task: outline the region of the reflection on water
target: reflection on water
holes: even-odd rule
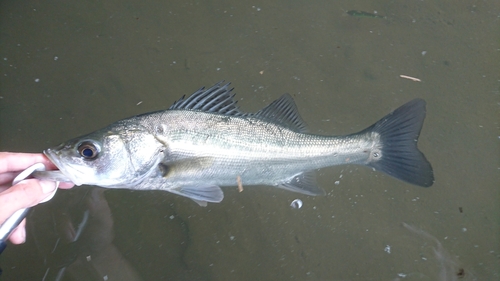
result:
[[[175,233],[175,227],[171,227],[167,232],[160,231],[166,227],[153,227],[157,222],[150,216],[143,213],[139,216],[132,214],[117,214],[126,218],[119,220],[118,228],[113,218],[114,216],[106,198],[104,189],[92,187],[78,190],[59,196],[49,210],[55,237],[50,241],[44,237],[34,236],[37,242],[38,254],[44,261],[46,268],[42,280],[149,280],[157,278],[148,273],[140,271],[149,269],[142,267],[145,263],[138,262],[134,257],[144,251],[148,252],[151,259],[146,264],[151,265],[158,261],[160,267],[169,268],[168,277],[177,280],[204,280],[199,273],[192,270],[186,270],[179,258],[183,250],[186,238],[170,234]],[[165,240],[165,247],[161,250],[169,253],[156,260],[153,249],[149,252],[148,241],[156,243],[161,240]],[[31,233],[38,233],[42,231],[36,227],[31,227]],[[127,226],[119,226],[124,222]],[[180,232],[186,234],[181,227]],[[53,244],[50,249],[46,246]],[[118,239],[115,233],[119,232]],[[171,269],[174,264],[176,269]]]
[[[103,195],[104,190],[97,188],[92,188],[87,190],[81,199],[76,196],[67,199],[60,204],[58,210],[52,214],[59,236],[51,252],[47,257],[47,270],[43,280],[62,280],[65,274],[72,280],[141,280],[134,269],[114,244],[114,229],[112,215],[107,202]]]

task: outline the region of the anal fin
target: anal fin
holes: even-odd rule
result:
[[[320,195],[324,195],[326,193],[320,188],[319,188],[316,182],[316,177],[314,171],[307,171],[309,172],[304,172],[296,175],[292,178],[286,182],[278,184],[278,187],[291,191],[308,195],[316,196]]]

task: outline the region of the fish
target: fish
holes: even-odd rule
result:
[[[139,190],[162,190],[190,198],[202,206],[206,206],[207,202],[220,203],[224,197],[221,187],[266,185],[313,196],[326,194],[316,183],[315,171],[324,167],[352,164],[367,166],[413,185],[428,187],[435,183],[432,166],[416,145],[426,113],[425,100],[417,98],[403,105],[362,131],[348,135],[338,136],[311,134],[290,94],[284,94],[264,108],[254,113],[240,111],[229,84],[220,82],[207,89],[201,88],[188,97],[184,96],[167,109],[138,115],[118,121],[102,129],[73,139],[42,151],[60,170],[34,173],[35,178],[72,182],[76,185],[95,185],[100,187]]]

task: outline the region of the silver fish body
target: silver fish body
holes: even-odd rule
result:
[[[356,164],[369,166],[410,183],[422,186],[431,186],[434,180],[431,166],[417,147],[416,143],[425,117],[425,101],[418,99],[409,102],[361,132],[345,136],[323,136],[309,133],[290,95],[285,95],[257,113],[243,113],[237,107],[228,85],[217,84],[207,90],[200,89],[188,98],[179,100],[167,110],[144,114],[119,121],[105,128],[43,151],[59,169],[63,176],[78,185],[87,184],[111,188],[124,188],[140,190],[164,190],[188,197],[203,205],[207,202],[219,202],[224,198],[220,186],[253,185],[270,185],[309,195],[320,195],[325,193],[316,185],[314,171],[331,165]],[[39,172],[35,177],[44,178],[52,177],[46,172]]]

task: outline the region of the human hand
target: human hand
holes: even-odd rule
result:
[[[12,181],[20,172],[32,165],[38,163],[43,163],[48,170],[58,169],[44,154],[15,153],[7,152],[0,152],[0,225],[15,212],[18,210],[34,206],[41,202],[46,198],[52,195],[52,193],[57,187],[56,182],[50,181],[42,181],[35,179],[30,179],[24,180],[11,187]],[[25,224],[25,218],[20,225],[13,231],[9,238],[12,243],[17,244],[24,243],[26,237]],[[70,183],[61,183],[59,188],[70,188],[74,185]]]

